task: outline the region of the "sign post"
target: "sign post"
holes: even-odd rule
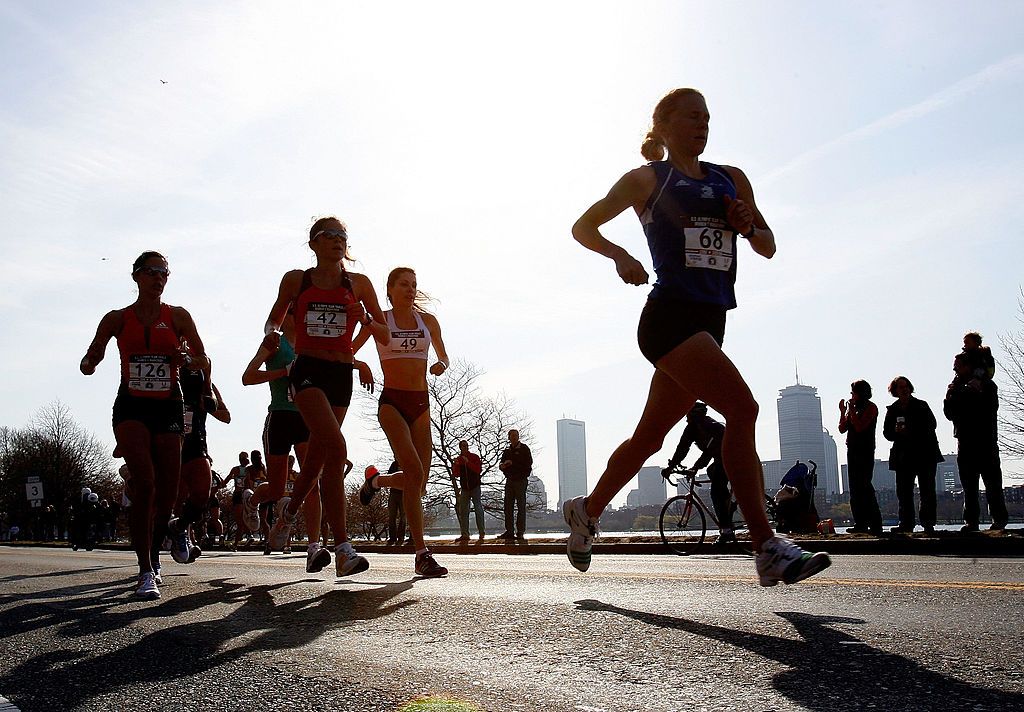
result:
[[[27,498],[32,508],[39,508],[44,497],[43,485],[39,476],[28,476],[26,479],[26,490]]]

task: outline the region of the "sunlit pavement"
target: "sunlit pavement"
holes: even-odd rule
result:
[[[452,572],[445,580],[415,579],[411,554],[370,555],[371,570],[350,579],[335,579],[332,567],[315,576],[304,573],[304,554],[211,553],[189,567],[165,561],[161,601],[144,603],[131,598],[135,568],[128,552],[4,547],[0,549],[0,694],[23,710],[195,709],[238,710],[399,710],[416,699],[435,698],[419,709],[546,710],[708,710],[1024,709],[1024,649],[1019,622],[1024,611],[1024,559],[887,555],[836,556],[832,568],[794,587],[760,588],[749,556],[596,555],[587,575],[574,571],[562,555],[437,555]]]

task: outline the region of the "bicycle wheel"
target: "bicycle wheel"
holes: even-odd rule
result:
[[[696,503],[691,495],[679,495],[669,499],[664,505],[659,518],[660,533],[664,543],[674,554],[685,555],[693,553],[704,540],[706,533],[706,517],[701,507]]]

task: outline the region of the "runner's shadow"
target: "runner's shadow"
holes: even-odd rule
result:
[[[211,590],[180,596],[146,608],[152,615],[142,616],[141,612],[90,615],[67,623],[57,634],[72,638],[86,638],[99,649],[113,648],[95,655],[91,649],[48,651],[25,660],[0,678],[0,689],[8,696],[23,699],[28,707],[42,709],[74,709],[101,695],[108,695],[140,685],[166,683],[203,674],[218,668],[231,669],[243,656],[304,647],[331,630],[385,616],[414,604],[416,600],[393,600],[413,586],[407,582],[359,591],[336,590],[311,597],[276,603],[271,593],[291,583],[245,587],[220,581],[211,582]],[[168,618],[183,617],[214,601],[225,604],[240,603],[233,610],[208,620],[182,622],[147,633],[142,626],[130,626],[129,622],[143,618]]]
[[[793,625],[804,640],[798,640],[731,629],[681,618],[632,610],[590,599],[575,602],[580,610],[615,613],[660,628],[676,630],[734,645],[785,665],[790,669],[775,674],[772,681],[774,688],[788,698],[810,710],[860,712],[866,708],[929,710],[980,709],[1024,709],[1024,695],[975,685],[926,668],[914,660],[872,647],[836,626],[866,624],[861,619],[790,612],[776,613]]]

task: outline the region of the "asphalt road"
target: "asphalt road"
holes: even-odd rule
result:
[[[1024,709],[1024,559],[841,555],[818,577],[790,587],[760,588],[750,558],[597,555],[589,574],[575,573],[561,555],[438,556],[453,572],[444,580],[414,578],[411,555],[370,555],[371,570],[348,579],[304,573],[304,556],[214,553],[189,566],[164,565],[163,599],[153,603],[131,598],[136,572],[129,553],[0,547],[0,694],[23,710],[400,710],[412,700],[431,697],[464,702],[415,709],[594,710],[1019,710]]]

